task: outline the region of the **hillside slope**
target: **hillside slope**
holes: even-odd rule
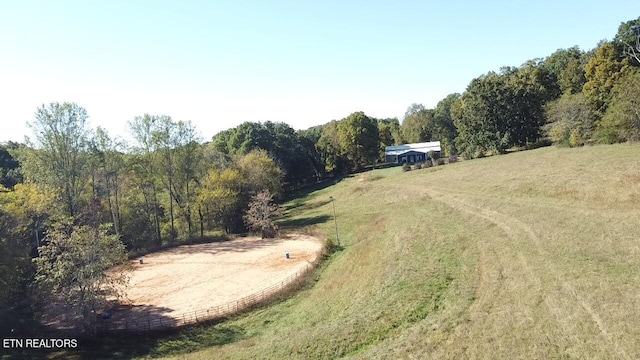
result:
[[[330,196],[334,197],[342,249],[327,261],[314,286],[281,303],[204,330],[210,333],[234,333],[230,343],[179,356],[191,359],[228,358],[488,358],[640,358],[640,238],[640,145],[617,145],[574,149],[546,148],[403,173],[398,167],[359,175],[289,203],[289,223],[315,223],[330,236],[335,232]]]

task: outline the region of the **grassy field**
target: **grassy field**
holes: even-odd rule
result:
[[[186,359],[323,358],[387,359],[392,358],[494,358],[640,359],[640,196],[640,145],[615,145],[573,149],[545,148],[403,173],[399,167],[360,174],[286,204],[289,212],[285,224],[313,224],[335,239],[331,195],[335,200],[341,248],[321,265],[314,284],[284,301],[225,322],[153,343],[147,351],[136,353],[143,356],[170,355]]]

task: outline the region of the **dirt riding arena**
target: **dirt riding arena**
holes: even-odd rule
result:
[[[284,239],[262,239],[254,237],[240,238],[231,241],[192,245],[186,245],[147,255],[132,261],[126,272],[129,278],[128,285],[124,290],[124,297],[120,299],[121,305],[103,312],[109,312],[110,318],[99,321],[110,327],[120,328],[133,321],[164,321],[164,324],[180,324],[185,315],[221,306],[260,292],[282,282],[305,269],[315,262],[321,252],[322,241],[307,235],[291,234]]]

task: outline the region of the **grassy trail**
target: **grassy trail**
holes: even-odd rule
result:
[[[332,238],[335,231],[330,196],[334,198],[342,249],[330,257],[321,267],[313,285],[284,301],[228,321],[153,344],[146,356],[167,356],[190,359],[328,359],[339,358],[372,359],[406,358],[505,359],[555,358],[574,359],[640,359],[640,241],[640,145],[617,145],[574,149],[547,148],[402,173],[398,167],[354,176],[289,203],[285,223],[313,224]]]

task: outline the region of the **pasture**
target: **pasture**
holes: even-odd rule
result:
[[[550,147],[407,172],[393,168],[360,174],[289,202],[286,223],[313,223],[331,237],[335,237],[331,196],[335,201],[341,248],[321,265],[314,284],[283,301],[218,324],[147,343],[146,349],[128,353],[137,356],[175,356],[188,359],[350,358],[363,359],[414,358],[515,359],[548,358],[632,359],[640,357],[640,232],[640,146],[625,144],[574,149]],[[124,344],[111,343],[111,349]]]

